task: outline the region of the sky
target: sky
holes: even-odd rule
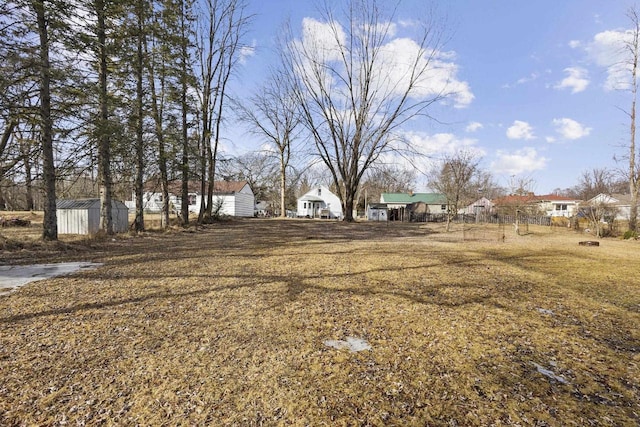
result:
[[[620,68],[620,41],[631,26],[627,12],[632,3],[621,0],[463,0],[447,1],[431,1],[447,40],[440,50],[457,90],[454,98],[433,107],[432,114],[437,120],[414,120],[403,129],[406,137],[422,151],[433,157],[463,148],[473,150],[483,157],[481,166],[492,173],[497,183],[506,188],[521,179],[529,180],[534,193],[543,194],[575,186],[584,172],[595,168],[622,169],[625,163],[613,159],[624,155],[629,136],[631,95],[620,83],[629,74]],[[303,22],[315,22],[321,18],[314,0],[248,0],[250,13],[255,15],[247,37],[249,47],[236,81],[248,94],[264,82],[269,65],[274,61],[275,36],[288,18],[295,32],[300,33]],[[431,9],[425,0],[402,1],[396,17],[399,38],[405,23],[427,15]],[[230,139],[228,150],[239,152],[256,150],[262,142],[247,133],[240,133]],[[426,176],[419,172],[415,191],[425,190]]]

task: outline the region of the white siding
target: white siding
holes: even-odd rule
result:
[[[57,221],[58,233],[63,234],[73,234],[88,235],[97,233],[100,228],[100,212],[99,201],[87,208],[66,208],[57,210]],[[114,232],[121,233],[128,231],[128,209],[124,204],[114,202],[112,205],[112,217]]]
[[[318,217],[318,211],[324,209],[329,209],[331,218],[342,218],[342,209],[340,199],[336,195],[329,191],[328,187],[324,186],[316,186],[297,200],[297,217],[303,217],[307,216],[312,217]]]

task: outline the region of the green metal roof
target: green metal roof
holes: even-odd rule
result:
[[[437,193],[414,193],[410,194],[404,193],[382,193],[382,197],[385,203],[390,203],[409,204],[417,202],[422,202],[429,205],[446,204],[446,198],[443,194]]]

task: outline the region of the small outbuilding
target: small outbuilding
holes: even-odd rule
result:
[[[98,233],[100,226],[100,199],[94,199],[66,200],[58,200],[56,204],[58,233],[63,234],[77,234],[88,235]],[[128,207],[121,201],[112,200],[112,216],[114,233],[128,232]]]
[[[367,210],[366,214],[367,220],[372,221],[387,221],[388,219],[387,212],[388,208],[386,203],[371,203],[367,206]]]

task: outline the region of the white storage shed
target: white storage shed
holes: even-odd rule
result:
[[[100,199],[94,199],[68,200],[58,200],[56,204],[57,216],[57,226],[59,234],[81,234],[85,235],[98,233],[100,224]],[[121,201],[112,200],[112,212],[113,228],[116,233],[124,232],[128,232],[128,207]]]

